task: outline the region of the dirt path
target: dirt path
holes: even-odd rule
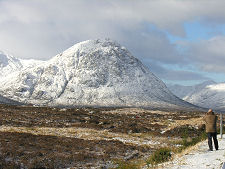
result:
[[[221,139],[219,138],[219,134],[218,136],[219,146],[219,150],[217,151],[207,151],[208,149],[208,145],[207,140],[204,141],[198,144],[191,149],[186,151],[183,155],[184,156],[177,156],[173,161],[163,164],[161,167],[165,169],[220,169],[225,161],[225,148],[224,150],[225,144],[225,138]]]

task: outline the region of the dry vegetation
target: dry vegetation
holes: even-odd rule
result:
[[[14,106],[0,105],[0,168],[92,168],[114,168],[119,167],[118,161],[122,161],[145,160],[157,149],[161,147],[168,147],[172,148],[180,145],[176,145],[183,137],[188,136],[194,138],[201,134],[202,130],[202,112],[187,112],[183,111],[175,112],[156,111],[133,108],[116,109],[114,108],[83,108],[67,109],[25,106]]]

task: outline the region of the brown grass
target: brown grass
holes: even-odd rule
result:
[[[124,166],[133,166],[130,160],[147,159],[155,149],[166,146],[175,147],[174,140],[181,140],[181,134],[176,131],[182,130],[182,126],[190,125],[195,130],[192,132],[197,132],[196,123],[200,122],[202,116],[202,112],[170,112],[156,111],[134,108],[119,109],[111,108],[83,108],[65,109],[41,107],[23,106],[24,107],[0,105],[0,168],[19,168],[23,167],[28,168],[60,168],[75,167],[73,168],[109,167],[114,168],[118,166],[114,161],[124,161]],[[168,136],[170,141],[168,143]]]

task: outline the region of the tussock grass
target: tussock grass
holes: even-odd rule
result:
[[[140,166],[137,164],[130,162],[121,161],[116,164],[119,165],[115,168],[118,169],[140,169]]]
[[[207,135],[204,130],[204,129],[200,131],[196,137],[189,137],[189,132],[187,132],[191,129],[188,129],[187,127],[185,128],[184,129],[184,133],[182,137],[182,140],[177,142],[176,144],[182,145],[177,149],[174,150],[178,152],[183,152],[181,151],[191,146],[193,146],[202,141],[206,139],[207,139]]]
[[[146,162],[148,167],[158,165],[156,164],[162,163],[167,161],[171,158],[172,154],[172,152],[170,148],[166,147],[165,148],[161,148],[157,150],[148,158]]]

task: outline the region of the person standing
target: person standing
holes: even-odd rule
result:
[[[217,119],[217,117],[214,113],[212,109],[209,109],[204,118],[205,123],[206,127],[206,132],[208,137],[208,141],[209,151],[213,151],[212,138],[213,138],[215,149],[218,150],[218,146],[217,133],[216,125],[218,117]]]

